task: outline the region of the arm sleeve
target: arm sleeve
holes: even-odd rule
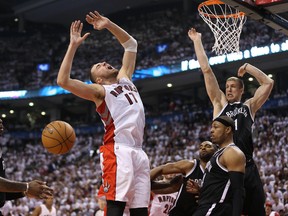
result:
[[[231,188],[233,192],[233,202],[232,200],[233,206],[233,216],[240,216],[242,212],[243,204],[245,195],[244,184],[244,173],[241,172],[231,171],[229,172],[229,176],[231,184]]]
[[[126,52],[127,51],[133,52],[137,53],[137,47],[138,45],[136,40],[131,36],[131,38],[127,41],[121,44],[124,48]]]

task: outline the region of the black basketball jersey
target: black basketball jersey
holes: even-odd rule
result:
[[[213,214],[213,210],[217,209],[218,205],[231,204],[232,208],[232,200],[233,194],[230,185],[230,180],[228,170],[220,166],[218,161],[220,157],[228,146],[236,146],[235,144],[231,144],[217,151],[206,165],[205,172],[203,179],[203,184],[200,191],[199,204],[199,209],[196,211],[198,212],[200,208],[203,214],[203,206],[205,212],[208,211]],[[215,214],[218,212],[214,212]],[[200,214],[195,214],[198,215]]]
[[[2,153],[1,152],[0,161],[0,176],[4,178],[5,178],[5,166],[4,161],[2,157]],[[1,192],[0,195],[0,207],[4,206],[6,199],[6,194],[5,192]]]
[[[194,165],[190,172],[184,177],[182,186],[181,187],[177,196],[175,205],[172,208],[169,213],[169,216],[191,216],[195,211],[198,205],[195,198],[195,195],[192,194],[186,191],[187,180],[191,179],[200,184],[201,184],[204,173],[204,171],[201,167],[200,164],[200,160],[196,159],[194,159]]]
[[[4,206],[6,200],[12,200],[17,199],[25,196],[24,195],[23,193],[18,193],[14,192],[16,193],[10,192],[12,193],[6,192],[0,192],[0,208]],[[2,157],[2,151],[0,148],[0,177],[4,178],[6,177],[5,174],[5,165],[4,161]],[[1,211],[0,214],[1,216]]]
[[[221,116],[225,115],[233,119],[235,123],[235,130],[233,138],[234,139],[234,143],[242,150],[245,155],[247,160],[251,159],[253,155],[254,147],[253,148],[252,133],[252,128],[254,121],[251,115],[250,110],[247,105],[242,104],[244,103],[238,102],[234,102],[236,103],[228,103],[223,109],[220,113],[219,116]]]

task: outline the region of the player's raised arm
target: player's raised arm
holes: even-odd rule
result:
[[[124,48],[124,53],[122,61],[122,66],[120,70],[117,78],[119,79],[122,77],[126,77],[130,79],[131,80],[135,69],[137,50],[137,41],[123,29],[119,26],[110,20],[108,18],[101,15],[96,11],[94,11],[86,15],[86,20],[89,24],[93,25],[94,29],[100,30],[105,28],[111,32],[117,39],[119,42]]]
[[[88,37],[89,33],[84,34],[84,36],[81,36],[83,25],[79,20],[71,23],[70,29],[70,43],[59,70],[57,80],[57,84],[63,88],[80,97],[88,100],[95,101],[95,98],[102,94],[104,94],[103,89],[100,85],[92,84],[94,85],[89,85],[79,80],[73,79],[70,76],[72,65],[73,60],[76,52],[78,48],[84,40]]]
[[[248,63],[246,63],[240,67],[238,71],[238,76],[242,77],[246,72],[250,74],[251,76],[255,77],[260,85],[255,92],[253,97],[246,102],[249,106],[249,107],[254,118],[255,114],[267,100],[272,90],[274,83],[274,81],[266,75],[266,74],[256,67]]]
[[[193,41],[194,45],[195,52],[203,74],[204,76],[205,84],[207,93],[214,107],[214,111],[217,106],[221,105],[220,111],[226,102],[225,94],[221,91],[214,73],[213,72],[209,64],[207,56],[203,47],[202,41],[201,37],[202,37],[201,33],[197,32],[194,28],[191,28],[188,32],[188,34],[189,38]]]

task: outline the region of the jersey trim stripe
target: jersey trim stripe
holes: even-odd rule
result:
[[[97,112],[98,112],[104,125],[105,129],[105,133],[103,139],[104,143],[106,144],[110,143],[114,144],[115,143],[114,139],[115,135],[114,130],[115,132],[115,128],[114,121],[108,108],[104,100],[103,103],[97,108]]]
[[[228,180],[224,189],[223,193],[219,202],[219,203],[223,203],[225,199],[227,194],[230,187],[231,182],[229,181],[231,180]]]
[[[102,184],[100,188],[101,192],[98,193],[103,194],[105,195],[107,200],[115,200],[116,192],[116,187],[117,167],[117,159],[114,150],[114,144],[107,144],[109,145],[104,145],[100,147],[100,152],[102,155],[103,159],[102,166],[103,166],[102,171],[103,172],[102,179]]]
[[[215,203],[213,204],[212,205],[210,209],[209,209],[205,216],[210,216],[212,212],[216,205],[216,203]]]

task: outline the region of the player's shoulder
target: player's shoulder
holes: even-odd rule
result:
[[[237,160],[241,161],[245,160],[245,156],[241,149],[235,145],[233,143],[232,145],[228,145],[223,153],[223,154],[225,157],[230,159],[231,160]]]

